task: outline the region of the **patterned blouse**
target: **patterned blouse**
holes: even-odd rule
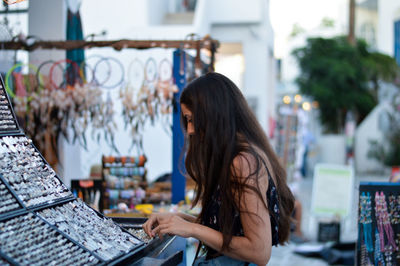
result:
[[[268,181],[269,183],[267,193],[267,199],[270,218],[271,227],[272,243],[273,246],[277,246],[279,243],[278,231],[279,211],[278,197],[276,187],[268,169]],[[221,205],[221,201],[220,190],[218,186],[217,189],[212,198],[210,207],[206,210],[202,224],[211,228],[215,230],[220,231],[219,220],[218,221],[219,212]],[[235,211],[233,219],[233,236],[244,236],[243,228],[241,223],[239,211]],[[219,256],[219,253],[215,250],[207,247],[207,259]]]

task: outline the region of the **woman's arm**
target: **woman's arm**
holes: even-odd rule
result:
[[[179,217],[184,220],[189,222],[192,223],[196,222],[196,217],[188,214],[182,213],[172,213],[168,212],[166,213],[153,213],[150,217],[142,226],[144,230],[150,237],[154,237],[155,236],[152,232],[153,228],[159,226],[159,225],[170,221],[175,217]]]
[[[177,214],[177,215],[185,220],[190,222],[195,223],[197,219],[197,217],[195,217],[195,216],[180,212],[178,213]]]
[[[242,199],[239,201],[242,211],[240,216],[244,232],[244,236],[234,236],[231,241],[228,250],[221,251],[223,240],[222,233],[197,223],[191,223],[175,216],[168,221],[160,223],[160,225],[152,231],[153,235],[157,234],[161,235],[166,233],[179,235],[185,237],[193,237],[198,239],[208,246],[230,257],[245,261],[256,263],[258,265],[264,265],[268,263],[270,257],[272,244],[270,219],[268,211],[265,207],[263,201],[267,202],[265,198],[268,185],[268,176],[262,172],[263,176],[259,177],[260,190],[264,198],[262,199],[253,191],[247,188],[242,195]],[[233,165],[237,176],[249,176],[253,163],[249,159],[239,155],[234,161]],[[256,179],[251,177],[245,180],[248,185],[256,187]]]
[[[244,236],[234,236],[231,241],[228,250],[221,251],[223,240],[222,233],[201,224],[188,222],[180,217],[176,216],[171,217],[168,221],[161,222],[156,228],[151,231],[151,236],[159,235],[161,237],[165,234],[172,234],[184,237],[193,237],[201,241],[206,245],[218,251],[227,256],[244,261],[252,262],[258,265],[264,265],[268,263],[271,252],[271,235],[269,215],[263,211],[264,207],[255,196],[248,195],[246,202],[255,206],[247,209],[251,212],[258,211],[259,218],[249,214],[241,214],[241,220],[244,231]]]

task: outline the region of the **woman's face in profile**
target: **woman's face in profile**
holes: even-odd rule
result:
[[[187,107],[185,104],[181,104],[181,109],[184,119],[186,119],[187,127],[187,134],[189,135],[193,135],[194,133],[194,127],[192,113]]]

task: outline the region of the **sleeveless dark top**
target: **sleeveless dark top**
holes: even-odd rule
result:
[[[271,229],[272,243],[273,246],[277,246],[279,243],[278,231],[279,211],[278,197],[276,188],[273,180],[268,169],[267,168],[268,176],[268,182],[267,199],[270,218]],[[220,189],[221,188],[217,187],[216,191],[212,197],[211,203],[209,207],[205,210],[204,217],[201,223],[206,226],[218,231],[220,231],[219,219],[219,212],[221,205],[221,200]],[[233,236],[244,236],[243,228],[241,223],[239,211],[235,211],[233,215]],[[207,259],[215,257],[219,254],[216,250],[209,248],[207,250]]]

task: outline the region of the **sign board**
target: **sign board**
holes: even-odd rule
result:
[[[334,216],[338,215],[342,218],[349,215],[354,191],[354,172],[352,166],[328,164],[317,164],[315,168],[313,184],[311,209],[313,214],[319,216]]]

